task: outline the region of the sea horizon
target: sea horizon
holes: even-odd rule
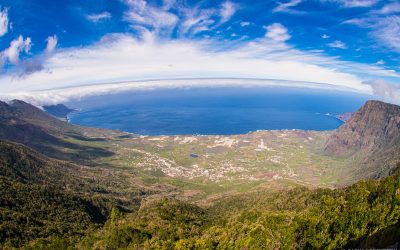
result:
[[[79,110],[69,115],[69,119],[72,124],[117,130],[139,135],[152,136],[195,135],[235,135],[267,130],[311,130],[316,131],[333,130],[344,123],[336,115],[357,110],[366,101],[373,97],[354,93],[281,87],[270,87],[268,88],[246,88],[181,89],[149,91],[143,92],[128,92],[91,97],[69,102],[68,105]]]

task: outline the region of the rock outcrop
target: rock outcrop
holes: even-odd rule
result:
[[[324,149],[325,153],[337,156],[347,156],[356,152],[361,151],[368,153],[373,153],[381,151],[386,151],[400,145],[400,106],[389,104],[379,101],[368,101],[364,106],[359,109],[355,114],[330,137],[326,144]]]
[[[349,176],[354,176],[358,178],[380,178],[389,175],[400,161],[400,106],[386,103],[379,101],[368,101],[365,105],[358,110],[348,121],[334,132],[328,140],[324,148],[324,153],[331,156],[343,158],[349,160],[348,168]]]

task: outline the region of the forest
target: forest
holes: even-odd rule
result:
[[[48,185],[38,185],[17,183],[5,178],[0,179],[2,194],[0,199],[2,223],[0,229],[0,242],[4,249],[19,247],[27,249],[206,249],[323,249],[377,247],[388,247],[400,238],[400,177],[398,169],[393,175],[380,180],[365,180],[345,188],[336,190],[324,189],[311,190],[303,187],[294,188],[285,192],[265,193],[257,192],[226,197],[207,207],[201,207],[191,203],[171,198],[163,198],[143,202],[137,211],[125,212],[117,207],[108,207],[105,202],[92,200],[64,192],[60,192]]]

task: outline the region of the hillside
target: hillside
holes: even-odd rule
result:
[[[30,104],[17,100],[8,103],[0,102],[0,139],[21,143],[34,149],[41,153],[54,158],[71,161],[81,164],[89,165],[93,165],[93,158],[100,157],[106,157],[112,155],[112,152],[102,147],[91,145],[85,142],[92,141],[92,142],[103,141],[105,136],[110,136],[119,135],[122,133],[91,128],[76,126],[60,120],[48,114],[42,110]]]
[[[76,182],[83,184],[82,178],[79,176],[79,172],[81,172],[82,168],[76,165],[52,159],[38,153],[22,145],[0,140],[0,176],[6,177],[22,183],[47,184],[67,188],[68,186],[73,187]]]
[[[383,247],[393,243],[399,234],[398,200],[399,180],[395,165],[399,148],[398,131],[399,125],[398,106],[373,101],[367,103],[336,131],[311,131],[293,130],[259,131],[242,135],[222,136],[141,136],[112,131],[76,126],[62,121],[27,103],[15,101],[10,103],[0,103],[0,183],[1,187],[0,208],[0,247],[10,248],[29,245],[33,248],[64,249],[70,246],[85,249],[113,249],[126,247],[144,249],[174,248],[181,249],[274,247],[299,249],[374,246]],[[381,178],[382,180],[359,181],[366,178]],[[357,183],[350,187],[336,189],[353,183]]]
[[[368,152],[373,153],[387,150],[388,148],[392,148],[399,145],[400,141],[400,106],[399,106],[378,101],[368,101],[365,105],[360,108],[353,116],[330,137],[325,147],[325,152],[339,156],[345,156],[360,150],[366,153]]]
[[[378,181],[362,181],[348,188],[332,190],[297,188],[288,191],[272,193],[251,192],[244,195],[238,195],[220,200],[208,208],[203,208],[171,198],[143,204],[139,211],[125,215],[117,214],[107,222],[106,226],[84,238],[78,245],[80,249],[247,249],[336,249],[359,248],[385,248],[395,244],[400,237],[400,194],[400,178],[398,174]]]
[[[374,177],[387,176],[390,172],[400,160],[400,106],[377,101],[368,101],[365,105],[360,108],[348,121],[334,132],[329,138],[324,148],[324,153],[337,157],[348,157],[352,159],[354,164],[361,168],[355,170],[355,175],[360,175],[363,177]]]
[[[9,247],[13,246],[18,247],[38,238],[69,237],[69,241],[73,241],[76,237],[84,235],[89,228],[100,225],[106,220],[114,200],[98,194],[96,195],[97,187],[80,176],[88,173],[84,169],[78,166],[46,157],[24,146],[0,140],[0,216],[1,220],[0,227],[0,246]]]
[[[88,229],[102,225],[105,221],[113,207],[126,211],[136,210],[142,199],[148,196],[158,194],[160,190],[149,189],[143,186],[138,182],[134,182],[136,176],[126,179],[126,173],[122,173],[117,169],[111,169],[100,167],[87,167],[47,157],[23,145],[0,140],[0,216],[0,249],[2,245],[19,246],[40,238],[47,239],[64,236],[70,236],[72,241],[84,234]]]

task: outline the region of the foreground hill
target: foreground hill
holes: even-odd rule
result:
[[[68,241],[74,241],[76,237],[84,235],[89,228],[102,224],[106,219],[111,208],[112,200],[96,194],[96,186],[79,177],[86,172],[78,166],[46,157],[24,146],[0,140],[0,216],[1,220],[0,227],[0,246],[7,247],[19,247],[36,239],[61,237],[68,238]]]
[[[6,250],[15,247],[28,246],[32,249],[66,249],[70,247],[81,249],[230,249],[256,248],[293,249],[326,249],[372,247],[387,247],[395,244],[400,236],[400,178],[398,170],[392,176],[379,180],[362,181],[347,188],[333,190],[327,189],[312,190],[303,187],[299,187],[278,191],[253,191],[217,199],[212,205],[204,207],[172,198],[161,197],[142,202],[140,209],[132,213],[123,213],[109,200],[96,194],[80,175],[88,175],[80,167],[46,157],[21,145],[7,142],[0,142],[0,218],[0,246]]]
[[[209,208],[202,208],[179,200],[165,199],[143,204],[139,211],[132,214],[115,216],[108,221],[105,227],[85,237],[78,245],[80,249],[332,249],[355,248],[383,248],[395,245],[400,237],[400,176],[397,174],[378,181],[362,181],[347,188],[334,190],[309,190],[305,188],[296,188],[289,191],[274,193],[250,193],[222,199]]]
[[[362,178],[377,178],[381,176],[387,176],[390,172],[400,160],[400,106],[377,101],[368,101],[365,105],[360,108],[348,121],[334,132],[329,138],[325,146],[324,153],[338,157],[350,157],[353,161],[353,166],[356,166],[353,174]]]

